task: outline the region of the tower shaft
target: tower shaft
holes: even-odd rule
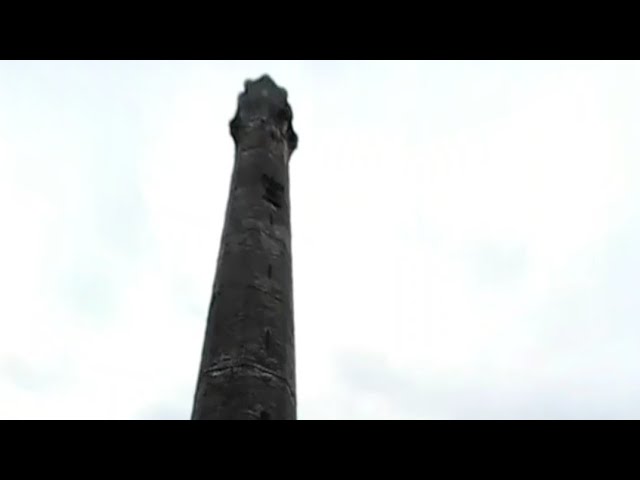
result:
[[[245,82],[245,91],[239,95],[237,113],[229,125],[236,145],[235,158],[215,278],[208,317],[192,415],[192,419],[296,419],[295,367],[289,177],[289,159],[297,144],[297,137],[292,127],[292,113],[287,101],[287,94],[266,75],[257,80]]]

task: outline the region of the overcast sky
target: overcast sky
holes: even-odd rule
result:
[[[214,62],[3,62],[0,68],[0,418],[189,419],[235,149],[227,128],[245,79],[267,73],[288,90],[300,143],[290,163],[297,365],[298,413],[301,419],[622,418],[640,417],[640,62]]]

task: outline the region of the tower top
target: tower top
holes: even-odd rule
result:
[[[288,95],[286,90],[275,83],[270,76],[265,74],[255,80],[245,80],[244,85],[244,91],[239,94],[236,114],[230,123],[230,133],[237,144],[244,132],[259,128],[265,128],[270,129],[278,136],[287,143],[288,150],[291,154],[297,146],[298,138],[292,126],[293,113],[288,101]]]

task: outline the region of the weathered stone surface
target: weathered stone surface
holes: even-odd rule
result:
[[[293,314],[289,182],[288,162],[299,141],[292,127],[292,112],[287,100],[287,93],[266,75],[256,80],[245,82],[245,89],[238,98],[238,109],[230,124],[231,134],[236,144],[235,160],[206,331],[192,415],[192,419],[276,419],[289,420],[296,419],[295,362]]]

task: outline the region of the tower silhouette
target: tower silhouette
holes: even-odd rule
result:
[[[234,164],[216,272],[209,310],[192,414],[192,419],[230,420],[255,419],[291,420],[296,418],[295,364],[289,182],[289,160],[297,145],[297,136],[292,127],[292,111],[288,103],[286,90],[277,86],[269,76],[265,75],[254,81],[245,81],[244,90],[238,97],[237,111],[230,123],[230,131],[236,146]]]

